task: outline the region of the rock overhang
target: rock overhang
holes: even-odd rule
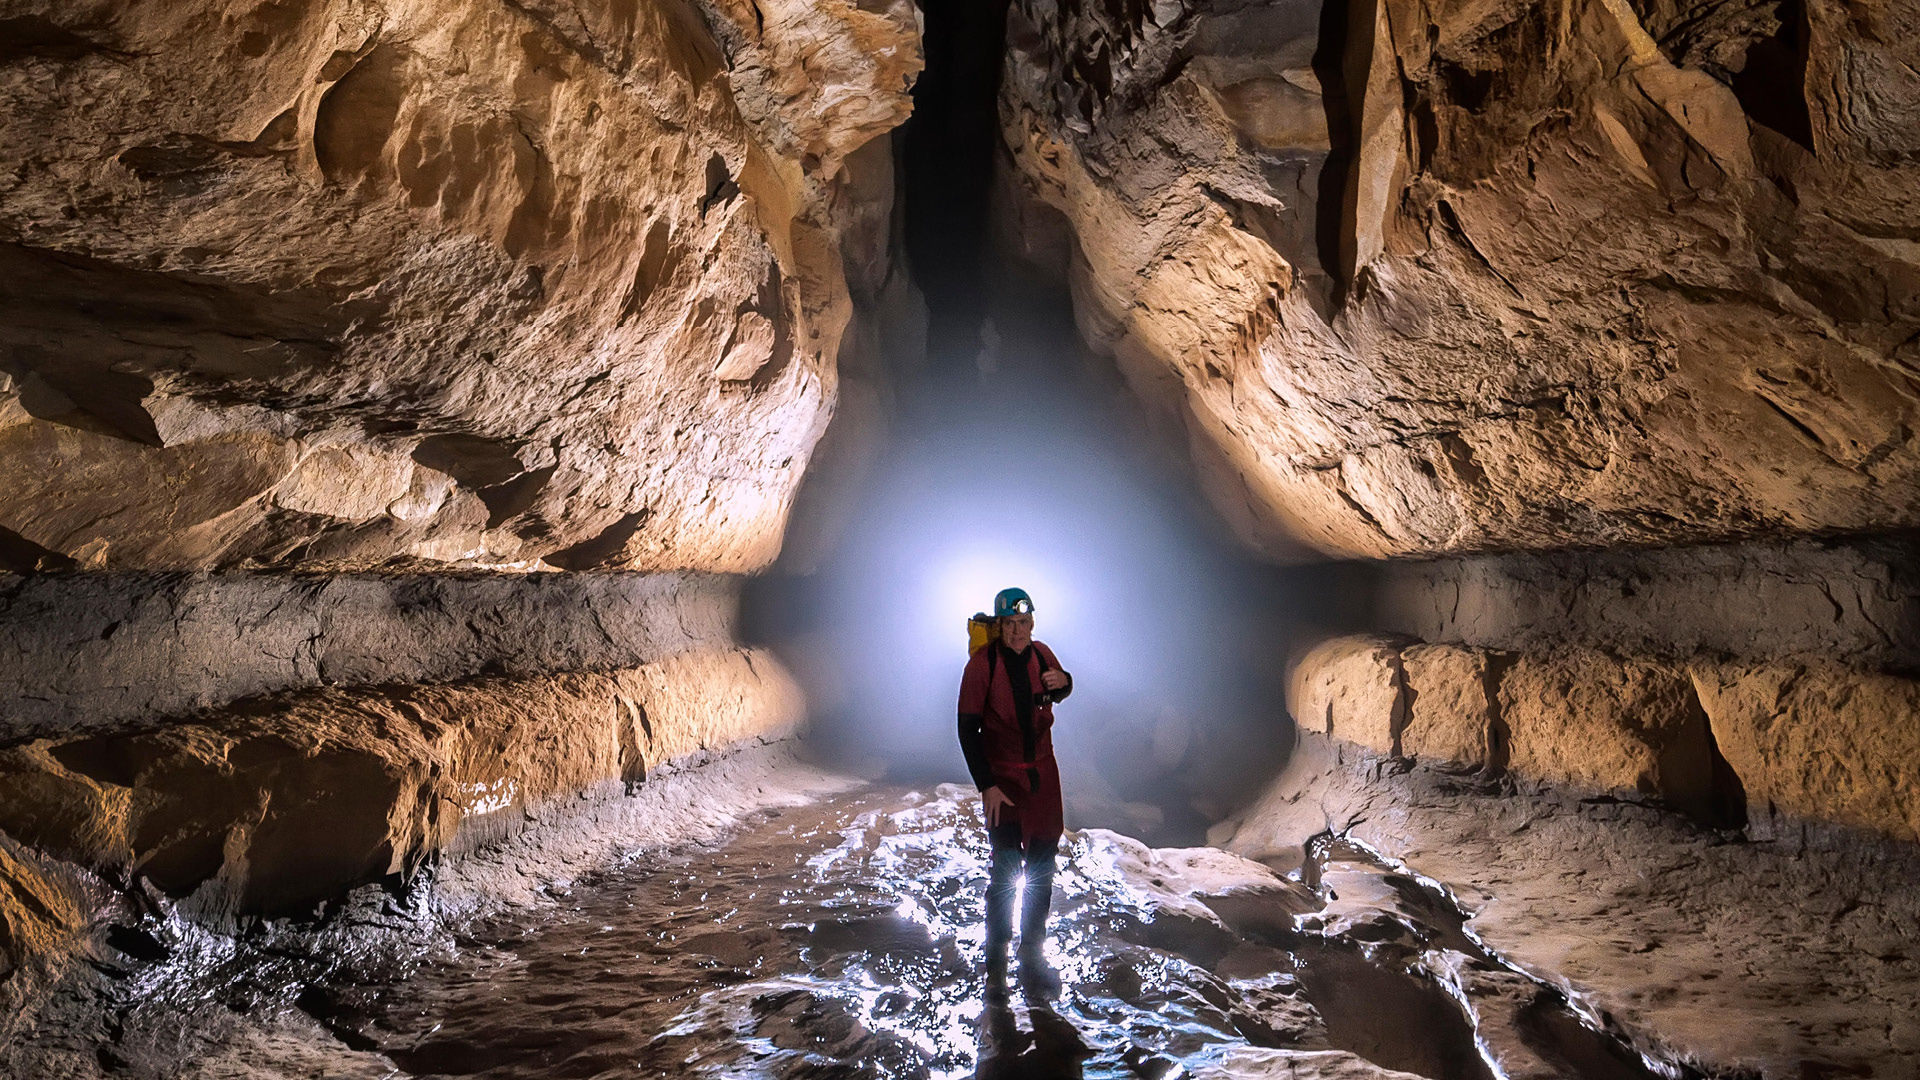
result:
[[[1001,110],[1015,200],[1042,201],[1067,218],[1074,241],[1067,270],[1091,345],[1114,356],[1138,392],[1187,431],[1213,502],[1252,546],[1277,558],[1396,557],[1574,547],[1643,546],[1915,526],[1913,334],[1920,328],[1920,266],[1897,236],[1920,175],[1897,163],[1884,124],[1920,108],[1877,29],[1798,4],[1761,5],[1747,17],[1688,23],[1658,4],[1481,5],[1448,11],[1384,2],[1322,5],[1014,5]]]

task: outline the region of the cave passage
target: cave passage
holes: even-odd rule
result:
[[[798,574],[780,566],[746,593],[748,633],[775,644],[808,688],[814,751],[844,768],[906,782],[933,783],[964,777],[952,728],[968,618],[1009,585],[1026,589],[1036,601],[1036,634],[1075,675],[1075,696],[1054,729],[1070,824],[1116,827],[1159,843],[1195,843],[1234,805],[1249,799],[1289,749],[1263,717],[1285,690],[1271,661],[1305,638],[1357,625],[1367,607],[1367,575],[1349,570],[1282,571],[1253,558],[1228,534],[1164,432],[1155,432],[1107,361],[1091,354],[1074,327],[1072,299],[1063,283],[1012,257],[996,239],[996,175],[1006,169],[996,109],[1007,2],[925,4],[927,67],[914,88],[915,112],[899,133],[903,252],[927,309],[924,357],[888,357],[893,411],[833,550]]]
[[[1920,1067],[1920,469],[1920,2],[1232,0],[467,0],[344,4],[10,0],[0,31],[0,861],[0,1080],[392,1080],[395,1076],[1419,1080],[1914,1080]],[[955,721],[970,616],[1017,585],[1075,686],[1055,715],[1066,827],[1046,949],[1056,987],[1015,954],[1016,992],[996,1001],[982,925],[988,848]]]

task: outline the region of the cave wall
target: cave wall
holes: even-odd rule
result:
[[[1396,563],[1387,568],[1375,599],[1374,622],[1392,636],[1364,640],[1400,657],[1394,693],[1406,695],[1399,713],[1377,709],[1360,742],[1379,752],[1499,769],[1588,791],[1658,799],[1709,823],[1741,826],[1748,838],[1770,838],[1811,829],[1920,842],[1920,819],[1914,815],[1920,726],[1920,564],[1912,536],[1837,540],[1766,541],[1641,551],[1573,551]],[[1330,645],[1295,664],[1294,686],[1328,682],[1321,662],[1349,650]],[[1327,733],[1318,704],[1294,711],[1304,727]]]
[[[740,578],[778,556],[799,485],[840,398],[839,364],[870,376],[891,310],[914,314],[891,252],[895,191],[889,131],[905,119],[922,55],[910,0],[499,0],[365,4],[334,0],[18,3],[0,15],[0,497],[0,877],[0,1035],[29,1019],[48,980],[102,956],[105,913],[169,912],[229,932],[262,917],[309,916],[363,885],[405,896],[452,859],[506,892],[543,883],[502,855],[522,833],[617,833],[702,787],[659,783],[703,762],[757,791],[770,765],[738,765],[801,727],[805,703],[777,660],[735,639]],[[741,801],[708,791],[715,815]]]
[[[1915,7],[1797,0],[1563,0],[1551,3],[1017,1],[1009,17],[999,204],[1003,241],[1016,256],[1066,276],[1087,343],[1109,354],[1244,542],[1277,561],[1378,560],[1370,634],[1335,639],[1290,658],[1290,711],[1301,730],[1386,760],[1423,761],[1606,797],[1643,799],[1760,837],[1811,826],[1910,841],[1919,606],[1912,569],[1920,490],[1920,259],[1912,209],[1920,200],[1920,83],[1913,79]]]
[[[1914,526],[1920,265],[1911,209],[1920,190],[1913,157],[1920,116],[1912,4],[1854,5],[1816,0],[1424,4],[1406,0],[1244,3],[1029,0],[1013,4],[1002,118],[1017,216],[1063,216],[1074,243],[1038,253],[1066,264],[1084,331],[1189,441],[1215,502],[1250,543],[1279,557],[1440,555],[1475,551],[1688,543],[1762,535]]]
[[[647,574],[285,574],[204,572],[175,574],[39,574],[0,579],[0,691],[10,702],[6,739],[103,734],[249,697],[323,687],[447,681],[481,675],[527,677],[561,672],[632,667],[681,652],[730,645],[734,639],[739,579],[721,575]]]
[[[789,734],[805,711],[798,688],[765,652],[728,647],[681,653],[639,667],[528,678],[484,677],[448,684],[330,689],[240,702],[144,733],[32,740],[0,750],[0,818],[10,836],[126,884],[137,878],[184,902],[179,910],[216,926],[240,916],[302,914],[360,884],[388,881],[398,890],[430,860],[511,836],[556,803],[616,797],[645,783],[652,769],[706,750]]]
[[[0,143],[4,458],[25,464],[0,499],[0,524],[14,565],[129,570],[262,566],[520,565],[752,571],[774,558],[791,497],[835,401],[835,356],[851,312],[848,280],[884,276],[889,154],[859,151],[905,117],[919,53],[912,5],[832,3],[356,5],[352,3],[9,4],[0,96],[12,121]]]

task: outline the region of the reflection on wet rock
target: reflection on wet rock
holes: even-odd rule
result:
[[[350,1044],[378,1051],[407,1074],[545,1078],[614,1075],[837,1077],[1421,1077],[1444,1080],[1561,1076],[1587,1080],[1691,1076],[1677,1064],[1649,1060],[1622,1033],[1605,1030],[1559,990],[1506,964],[1463,931],[1464,915],[1444,891],[1350,843],[1321,843],[1298,878],[1214,849],[1159,850],[1102,829],[1070,834],[1061,864],[1048,955],[1062,982],[1057,995],[1017,991],[1001,1004],[982,999],[984,840],[972,792],[944,785],[933,794],[879,789],[760,817],[722,843],[644,856],[575,886],[547,907],[489,921],[412,975],[327,999],[312,1009]]]

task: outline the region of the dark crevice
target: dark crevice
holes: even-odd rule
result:
[[[987,309],[986,263],[988,248],[991,178],[999,147],[997,100],[1009,0],[924,0],[926,68],[913,90],[914,111],[902,134],[905,199],[905,244],[913,275],[928,300],[928,340],[950,344],[955,355],[970,353]]]
[[[1507,771],[1511,762],[1512,731],[1505,716],[1501,695],[1501,687],[1506,675],[1519,660],[1518,654],[1492,651],[1486,653],[1484,691],[1488,703],[1487,768],[1490,774],[1499,775]]]
[[[1351,9],[1368,4],[1368,0],[1326,0],[1321,9],[1316,50],[1310,64],[1321,88],[1330,148],[1320,173],[1315,208],[1315,235],[1321,268],[1335,285],[1331,309],[1338,311],[1350,281],[1342,250],[1347,189],[1357,154],[1359,103],[1351,98],[1348,80],[1350,23],[1357,14]]]
[[[1710,718],[1703,715],[1710,766],[1710,788],[1704,811],[1703,823],[1711,827],[1732,830],[1744,830],[1748,823],[1748,802],[1743,780],[1721,751]]]
[[[0,65],[15,63],[28,58],[37,58],[58,61],[74,61],[90,55],[103,55],[119,58],[129,57],[133,54],[112,48],[39,16],[28,15],[0,19]]]
[[[15,573],[74,570],[78,565],[74,559],[64,554],[50,550],[5,527],[0,527],[0,571]]]
[[[1804,0],[1783,0],[1774,11],[1779,24],[1772,34],[1753,39],[1746,52],[1742,69],[1731,76],[1730,85],[1750,119],[1775,131],[1809,151],[1815,150],[1806,84],[1812,30]]]

